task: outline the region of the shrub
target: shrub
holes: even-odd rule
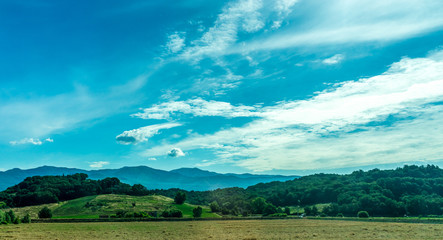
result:
[[[52,212],[48,207],[44,207],[39,211],[38,216],[40,218],[52,218]]]
[[[31,223],[31,219],[29,213],[28,213],[22,218],[21,222],[24,223]]]
[[[320,217],[326,217],[328,216],[324,213],[322,213],[321,212]]]
[[[344,217],[343,213],[339,213],[335,216],[338,217],[342,217],[343,218]]]
[[[117,218],[121,218],[125,217],[125,216],[127,212],[128,211],[122,210],[117,210],[116,215]]]
[[[201,217],[202,213],[202,208],[199,206],[193,209],[193,216],[194,218],[198,218]]]
[[[367,211],[359,211],[357,215],[358,218],[369,218],[369,215]]]
[[[211,212],[219,212],[220,210],[219,204],[215,201],[211,203],[210,206]]]
[[[287,215],[290,215],[290,208],[288,207],[286,207],[284,211]]]
[[[183,215],[182,211],[178,210],[171,210],[171,217],[182,218],[183,216]]]
[[[182,192],[177,192],[175,198],[174,197],[174,202],[177,204],[183,204],[185,202],[186,198],[186,194]]]
[[[183,213],[179,210],[174,209],[172,210],[166,210],[162,212],[161,216],[165,218],[174,217],[179,218],[183,217]]]

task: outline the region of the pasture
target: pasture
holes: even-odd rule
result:
[[[116,239],[242,239],[246,240],[259,239],[440,239],[443,234],[443,224],[391,223],[330,220],[295,219],[286,220],[255,220],[201,221],[166,222],[123,222],[93,223],[40,223],[0,226],[0,239],[105,239],[109,240]]]

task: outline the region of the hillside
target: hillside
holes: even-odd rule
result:
[[[167,197],[155,195],[143,196],[133,196],[109,194],[89,196],[63,202],[50,204],[46,204],[35,206],[31,206],[11,209],[19,216],[23,216],[28,212],[32,218],[37,218],[39,210],[45,206],[49,207],[52,211],[54,218],[99,218],[100,215],[111,215],[116,214],[117,211],[132,212],[158,212],[158,214],[167,209],[177,209],[183,211],[183,217],[192,217],[192,210],[197,206],[186,203],[182,205],[178,205],[174,203],[173,199]],[[203,217],[219,217],[219,215],[210,212],[209,207],[202,206],[203,210]]]
[[[332,217],[339,213],[354,217],[358,211],[364,210],[369,212],[371,216],[400,216],[409,215],[413,216],[426,215],[443,215],[443,170],[434,165],[420,166],[406,166],[392,170],[383,170],[375,169],[368,171],[356,171],[351,174],[342,175],[334,174],[315,174],[284,182],[261,183],[244,189],[240,188],[229,188],[212,191],[196,192],[186,192],[189,202],[196,204],[208,204],[215,201],[227,211],[251,211],[251,202],[257,197],[261,197],[274,206],[309,206],[319,204],[329,204],[322,212]],[[168,196],[173,196],[178,189],[153,191],[157,194]]]
[[[115,177],[128,184],[141,184],[149,189],[160,189],[179,188],[191,191],[191,190],[198,191],[213,190],[218,188],[239,187],[245,188],[258,183],[265,183],[275,181],[284,181],[291,180],[299,176],[264,175],[246,174],[222,174],[203,170],[196,168],[183,168],[170,171],[165,171],[144,166],[130,167],[125,167],[118,169],[86,170],[80,169],[44,166],[36,168],[23,170],[17,168],[5,171],[0,173],[0,191],[4,190],[9,187],[19,183],[28,177],[36,176],[59,175],[69,175],[77,173],[83,173],[88,175],[90,179],[96,180],[111,177]]]

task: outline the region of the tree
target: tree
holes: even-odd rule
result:
[[[24,223],[31,223],[31,219],[29,213],[28,213],[22,218],[21,222]]]
[[[14,223],[15,225],[16,221],[18,224],[17,217],[16,218],[15,213],[11,210],[6,213],[7,217],[7,222],[10,223]]]
[[[185,202],[186,198],[186,194],[182,192],[177,192],[175,196],[174,201],[177,204],[183,204]]]
[[[359,211],[357,215],[359,219],[360,218],[369,218],[369,215],[367,211]]]
[[[217,202],[215,201],[213,201],[210,205],[211,212],[219,212],[220,210],[220,208]]]
[[[258,198],[253,199],[251,203],[252,212],[254,213],[261,214],[263,213],[265,208],[267,204],[265,199],[261,197],[256,197]]]
[[[201,217],[202,213],[202,208],[199,206],[193,209],[193,214],[194,218],[198,218]]]
[[[52,218],[52,211],[47,207],[43,207],[39,212],[38,214],[39,218]]]

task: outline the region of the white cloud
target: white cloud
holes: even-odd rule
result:
[[[379,42],[387,42],[410,38],[426,33],[438,30],[443,28],[443,16],[441,12],[443,8],[443,2],[437,0],[433,1],[403,0],[382,1],[375,3],[369,0],[356,1],[340,0],[336,1],[311,1],[305,5],[307,9],[298,9],[306,13],[303,21],[295,21],[293,25],[289,26],[278,33],[269,36],[257,38],[232,47],[222,55],[229,54],[242,53],[252,51],[264,51],[300,47],[356,43]]]
[[[168,42],[166,46],[166,47],[170,53],[176,53],[183,49],[185,46],[185,38],[180,36],[180,34],[179,33],[175,33],[168,36]]]
[[[334,65],[339,63],[343,61],[344,59],[344,55],[340,54],[337,54],[329,58],[323,60],[322,63],[328,65]]]
[[[282,102],[272,106],[262,108],[258,119],[242,127],[227,129],[212,134],[202,135],[194,134],[190,137],[174,144],[184,150],[189,151],[196,149],[208,149],[216,155],[213,162],[231,162],[255,171],[278,169],[292,169],[297,170],[346,167],[399,162],[428,161],[441,161],[443,138],[443,105],[434,103],[443,102],[443,50],[433,53],[425,58],[405,58],[391,65],[388,71],[380,75],[355,81],[344,82],[316,95],[310,99]],[[151,156],[160,155],[172,146],[165,145],[147,150],[145,154]],[[388,116],[392,116],[401,120],[385,122]]]
[[[174,148],[170,150],[167,154],[168,156],[173,157],[180,157],[185,156],[184,152],[179,148]]]
[[[218,101],[207,101],[200,98],[193,99],[184,101],[172,101],[154,105],[152,107],[143,109],[143,112],[137,113],[130,116],[146,119],[168,119],[172,117],[170,116],[178,113],[191,114],[195,116],[220,116],[229,118],[236,117],[248,117],[260,115],[257,111],[256,107],[244,106],[243,105],[235,106],[231,105],[230,103]]]
[[[44,140],[43,141],[37,138],[26,138],[16,141],[10,141],[10,144],[13,145],[19,145],[28,144],[37,145],[41,145],[46,142],[53,142],[53,139],[49,138],[47,138]]]
[[[263,6],[262,0],[240,0],[227,4],[217,18],[213,26],[206,31],[201,38],[192,42],[192,46],[184,50],[184,51],[181,57],[191,60],[199,60],[202,56],[215,53],[219,54],[227,49],[232,44],[236,42],[238,37],[238,33],[242,31],[248,33],[253,33],[263,28],[264,24],[261,19],[261,15],[259,11]]]
[[[175,127],[183,125],[179,123],[164,123],[162,124],[151,125],[149,126],[143,127],[136,129],[125,131],[121,134],[116,137],[117,142],[121,144],[127,145],[132,144],[139,144],[137,143],[148,141],[148,138],[160,133],[158,132],[163,129],[169,129]]]
[[[151,161],[155,161],[158,160],[154,157],[149,157],[148,160]]]
[[[89,167],[90,166],[92,168],[101,168],[106,165],[109,165],[109,162],[105,161],[99,161],[95,162],[90,163]]]

